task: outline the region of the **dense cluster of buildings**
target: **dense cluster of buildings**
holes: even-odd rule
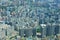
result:
[[[0,40],[60,40],[60,0],[0,0]]]

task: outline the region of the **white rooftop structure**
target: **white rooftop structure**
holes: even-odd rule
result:
[[[46,24],[41,24],[42,28],[46,27]]]

